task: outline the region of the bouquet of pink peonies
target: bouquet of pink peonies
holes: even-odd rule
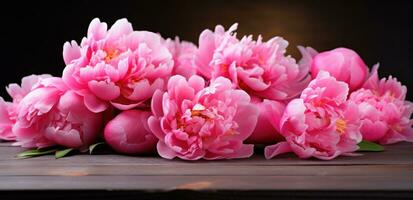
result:
[[[207,29],[200,34],[198,46],[178,39],[164,39],[158,34],[146,31],[134,31],[131,24],[125,19],[118,20],[110,29],[98,19],[94,19],[89,26],[87,34],[78,45],[77,41],[66,42],[63,47],[63,58],[66,65],[61,78],[48,75],[33,75],[22,78],[21,85],[11,84],[6,88],[12,99],[10,103],[0,98],[0,140],[15,141],[13,145],[31,149],[17,155],[22,158],[54,153],[58,159],[75,150],[82,152],[91,151],[99,144],[106,144],[119,153],[138,155],[156,152],[163,158],[172,159],[176,157],[186,160],[247,158],[254,154],[254,144],[266,144],[264,153],[268,159],[290,151],[301,158],[313,157],[324,160],[329,160],[341,155],[360,155],[355,151],[382,151],[383,145],[406,141],[413,141],[413,121],[410,117],[413,111],[413,103],[406,100],[407,88],[393,77],[379,79],[377,65],[370,71],[358,54],[351,49],[341,48],[319,53],[311,48],[298,47],[303,56],[299,62],[285,53],[289,42],[278,36],[264,42],[260,35],[255,41],[251,35],[238,38],[236,34],[237,24],[232,25],[227,31],[219,24],[213,31]]]

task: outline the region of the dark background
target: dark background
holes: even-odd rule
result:
[[[299,45],[311,46],[320,51],[327,50],[341,46],[349,47],[357,51],[370,67],[377,62],[381,63],[380,72],[382,76],[394,75],[408,87],[413,89],[411,60],[413,56],[411,43],[413,7],[409,1],[317,1],[313,0],[301,1],[278,0],[228,1],[125,1],[118,0],[104,1],[82,1],[58,1],[52,2],[34,1],[30,2],[14,1],[7,5],[4,2],[0,9],[1,16],[0,43],[1,74],[0,83],[1,88],[12,82],[19,82],[24,75],[47,73],[57,76],[61,75],[64,65],[62,55],[62,46],[65,41],[74,40],[79,42],[86,33],[88,25],[95,16],[111,25],[117,19],[125,17],[131,22],[136,30],[148,30],[161,33],[165,37],[173,37],[178,34],[181,39],[197,42],[199,33],[206,28],[213,29],[216,24],[221,24],[228,28],[233,22],[239,22],[238,35],[251,34],[257,35],[261,33],[266,40],[275,35],[282,36],[290,42],[289,53],[300,59],[299,54],[295,47]],[[5,89],[0,89],[0,96],[6,96]],[[408,92],[408,99],[413,100],[413,92]]]

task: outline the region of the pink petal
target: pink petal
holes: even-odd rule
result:
[[[163,115],[162,104],[163,92],[160,90],[156,90],[152,98],[151,107],[151,109],[153,113],[156,117],[159,117]]]
[[[294,132],[303,132],[306,130],[307,126],[305,123],[305,117],[304,113],[306,110],[306,108],[302,99],[294,99],[288,104],[280,121],[280,128],[281,133],[288,131],[289,126],[291,126],[291,128],[294,128]],[[287,121],[289,123],[288,126],[287,125]]]
[[[129,110],[134,108],[142,104],[142,102],[133,103],[129,103],[121,102],[111,101],[110,103],[116,108],[120,110]]]
[[[199,92],[201,90],[205,87],[205,82],[203,78],[197,75],[194,75],[190,77],[188,81],[188,85],[192,88],[193,88],[195,93]]]
[[[112,82],[100,81],[93,80],[89,82],[88,81],[88,86],[91,91],[95,95],[99,98],[103,100],[108,101],[112,100],[116,98],[120,95],[120,88]]]
[[[136,101],[142,101],[147,99],[150,98],[150,97],[156,89],[162,89],[163,83],[164,82],[160,79],[158,79],[151,85],[147,79],[143,79],[136,83],[133,87],[133,91],[131,95],[126,97],[128,98],[128,99]]]
[[[362,125],[360,129],[361,134],[362,132],[363,138],[364,140],[373,141],[373,142],[377,141],[383,137],[387,132],[388,129],[385,123],[378,121],[374,122],[370,122],[372,121],[365,119],[367,120],[363,120]]]
[[[99,99],[95,96],[91,94],[86,94],[84,97],[84,102],[86,107],[91,111],[95,113],[99,113],[105,111],[108,107],[108,103]]]
[[[162,157],[166,159],[172,159],[176,157],[177,156],[176,153],[167,146],[166,145],[164,142],[159,141],[157,144],[157,148],[158,154]]]
[[[101,23],[99,19],[97,18],[96,18],[91,21],[91,22],[88,29],[88,35],[87,33],[88,38],[92,38],[97,41],[102,39],[106,36],[107,28],[107,24],[105,23]]]
[[[124,36],[132,32],[133,32],[132,24],[128,22],[128,20],[124,18],[118,20],[113,24],[108,32],[108,40],[111,41],[118,39],[122,36]]]
[[[249,105],[245,105],[241,106],[238,107],[236,116],[234,117],[234,121],[237,122],[238,126],[237,130],[240,134],[237,138],[237,139],[242,140],[244,140],[248,138],[252,133],[257,123],[257,119],[259,112],[258,108],[254,105],[250,104]]]
[[[378,86],[379,81],[378,72],[379,64],[375,64],[377,65],[374,65],[368,78],[365,83],[364,82],[363,88],[368,89],[372,89],[370,90],[377,91],[379,88],[379,84]]]
[[[74,129],[68,130],[70,131],[57,130],[51,127],[50,127],[45,130],[45,134],[46,138],[60,145],[71,148],[77,148],[83,145],[82,141],[80,137],[80,133],[76,130]]]
[[[277,144],[265,147],[264,154],[266,159],[270,159],[278,155],[290,152],[292,152],[292,150],[290,146],[287,142],[279,142]]]
[[[159,119],[158,119],[153,116],[152,116],[148,118],[148,126],[149,128],[156,137],[161,141],[163,141],[165,136],[165,134],[162,129],[161,127],[161,123]]]
[[[78,59],[81,55],[81,51],[79,45],[74,40],[70,42],[72,43],[67,42],[64,44],[63,49],[63,55],[64,61],[66,65],[70,63],[73,60]]]
[[[250,144],[243,144],[240,149],[236,150],[236,151],[232,156],[231,154],[231,158],[248,158],[252,156],[254,152],[254,145]]]

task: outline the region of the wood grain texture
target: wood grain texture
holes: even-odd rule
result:
[[[255,191],[258,196],[273,198],[275,194],[294,196],[298,198],[316,195],[336,194],[341,196],[345,193],[361,192],[359,197],[365,195],[372,197],[380,193],[382,197],[408,197],[413,194],[413,159],[412,154],[413,144],[403,143],[397,145],[387,146],[385,152],[375,153],[365,153],[361,156],[351,157],[340,157],[331,161],[322,161],[314,159],[304,160],[299,159],[290,154],[266,161],[260,153],[249,159],[214,161],[201,161],[189,162],[176,159],[172,160],[167,160],[154,156],[136,157],[112,154],[100,155],[76,155],[56,160],[52,155],[26,159],[16,159],[15,155],[24,149],[11,147],[9,143],[0,143],[0,199],[4,195],[5,199],[14,190],[18,195],[21,190],[36,192],[46,190],[58,193],[70,190],[79,191],[117,191],[121,197],[132,192],[138,192],[141,197],[150,197],[163,199],[161,194],[169,194],[175,197],[182,197],[182,194],[175,191],[198,191],[195,196],[201,199],[215,198],[204,192],[220,193],[236,195],[238,199],[246,199],[240,197],[238,193],[231,193],[231,191],[244,192],[244,198]],[[100,194],[90,193],[93,198],[100,198]]]

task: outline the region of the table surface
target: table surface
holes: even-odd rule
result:
[[[0,191],[28,190],[33,191],[50,190],[63,191],[67,190],[116,191],[140,191],[165,192],[185,190],[194,191],[237,191],[242,192],[251,191],[265,191],[302,192],[321,192],[325,194],[325,191],[346,192],[381,194],[389,193],[407,196],[413,195],[413,143],[401,143],[396,145],[386,146],[384,152],[365,152],[362,156],[352,157],[340,157],[331,161],[322,161],[313,159],[305,160],[298,159],[292,155],[284,155],[271,160],[265,160],[262,155],[255,155],[249,159],[214,161],[200,161],[190,162],[178,160],[167,160],[156,157],[136,157],[112,154],[100,155],[91,155],[85,154],[66,157],[56,160],[52,155],[26,159],[16,159],[15,155],[23,149],[10,146],[10,143],[0,143]]]

